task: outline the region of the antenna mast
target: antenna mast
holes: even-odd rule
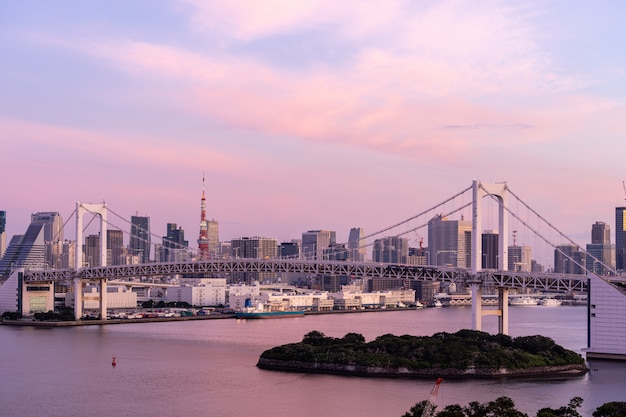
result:
[[[200,231],[198,241],[198,260],[208,260],[209,258],[208,226],[208,223],[206,219],[206,205],[205,190],[204,186],[205,182],[204,174],[203,172],[202,185],[201,210]]]

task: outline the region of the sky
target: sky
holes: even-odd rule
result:
[[[0,209],[7,212],[7,236],[25,233],[32,212],[58,211],[67,221],[79,202],[108,204],[110,222],[133,215],[150,216],[152,233],[163,237],[168,222],[181,226],[193,247],[198,236],[203,177],[208,217],[219,221],[220,241],[246,236],[276,237],[280,242],[300,238],[303,231],[318,229],[337,230],[337,241],[346,241],[351,227],[363,227],[368,234],[413,216],[470,186],[475,178],[488,183],[506,181],[512,191],[565,234],[582,244],[589,242],[593,222],[605,221],[614,229],[615,207],[625,205],[626,105],[626,56],[623,52],[626,10],[620,1],[574,2],[562,0],[524,1],[459,0],[311,1],[113,0],[15,1],[0,0]]]

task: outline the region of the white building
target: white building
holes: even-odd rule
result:
[[[371,308],[396,307],[402,305],[408,305],[415,302],[415,290],[410,289],[400,290],[394,290],[371,292],[364,292],[354,286],[343,286],[341,291],[331,294],[331,296],[335,301],[335,306],[341,309]]]
[[[590,279],[589,298],[589,346],[586,352],[587,358],[600,358],[626,360],[626,297],[617,286],[597,277],[593,274],[589,274]]]
[[[226,305],[226,296],[227,292],[226,279],[217,278],[219,279],[202,279],[201,285],[188,285],[176,287],[171,287],[167,289],[166,302],[186,302],[193,306],[211,306]]]
[[[137,308],[137,294],[125,286],[111,285],[107,285],[106,309],[123,308]],[[100,290],[98,285],[86,285],[83,290],[83,309],[100,309]],[[65,307],[74,307],[75,298],[73,292],[69,292],[65,294]]]
[[[285,304],[287,309],[306,310],[317,310],[320,305],[324,306],[329,304],[319,300],[328,300],[328,293],[316,291],[317,292],[303,293],[297,293],[293,292],[287,293],[281,293],[261,292],[260,297],[261,301],[272,303],[281,302]]]
[[[227,300],[227,305],[231,308],[236,310],[240,310],[246,306],[246,299],[254,300],[257,299],[260,294],[260,285],[258,281],[255,281],[252,285],[242,284],[231,285],[228,287]]]

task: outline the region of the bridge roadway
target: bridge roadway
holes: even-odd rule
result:
[[[586,275],[537,273],[491,270],[481,270],[475,276],[465,269],[437,266],[421,266],[401,264],[362,262],[328,261],[289,259],[253,259],[235,258],[215,260],[107,266],[76,269],[25,269],[23,277],[25,282],[31,283],[40,282],[82,280],[121,280],[138,277],[152,277],[194,274],[219,274],[249,272],[266,273],[290,273],[314,275],[339,275],[355,277],[396,278],[426,281],[435,281],[460,284],[464,286],[476,284],[483,288],[529,289],[547,291],[582,292],[587,291],[587,279]]]
[[[469,288],[472,296],[472,325],[475,330],[481,330],[482,316],[497,315],[499,333],[508,334],[508,297],[510,289],[528,289],[553,292],[582,292],[587,290],[588,277],[584,275],[569,275],[490,270],[480,270],[473,274],[466,269],[437,266],[425,266],[385,263],[282,259],[252,259],[236,258],[215,260],[92,267],[77,269],[26,269],[21,272],[24,284],[59,282],[64,281],[73,282],[75,289],[74,293],[75,317],[82,317],[83,302],[81,289],[85,282],[97,282],[100,286],[100,311],[102,317],[106,317],[107,293],[107,282],[121,282],[134,278],[142,279],[162,276],[187,275],[221,276],[225,274],[246,272],[269,273],[290,273],[308,275],[329,275],[357,277],[388,278],[455,283],[458,288]],[[494,309],[482,309],[482,292],[488,289],[498,290],[498,307]]]

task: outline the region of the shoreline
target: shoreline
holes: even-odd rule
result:
[[[467,369],[445,368],[426,368],[418,370],[412,370],[405,368],[370,367],[366,366],[309,362],[269,359],[260,358],[256,366],[260,369],[279,372],[312,373],[362,377],[417,379],[439,377],[444,377],[448,379],[523,378],[570,378],[585,375],[589,370],[586,365],[575,364],[552,366],[546,366],[518,369],[496,368],[471,368]]]
[[[237,317],[235,313],[219,313],[215,314],[190,316],[170,317],[135,318],[131,319],[109,319],[105,320],[97,319],[66,321],[37,321],[33,319],[4,320],[0,320],[0,325],[14,326],[19,327],[40,327],[45,328],[86,326],[97,325],[108,325],[121,324],[144,323],[167,322],[198,320],[242,319]],[[305,311],[303,315],[345,314],[366,313],[380,313],[390,311],[414,311],[419,309],[405,308],[389,308],[385,309],[344,310],[320,311]]]
[[[14,326],[19,327],[71,327],[97,325],[105,325],[142,323],[165,322],[199,320],[226,319],[236,318],[234,314],[214,314],[216,315],[194,316],[172,317],[140,318],[132,319],[116,319],[100,320],[96,319],[72,321],[44,321],[8,320],[0,321],[0,325]]]

